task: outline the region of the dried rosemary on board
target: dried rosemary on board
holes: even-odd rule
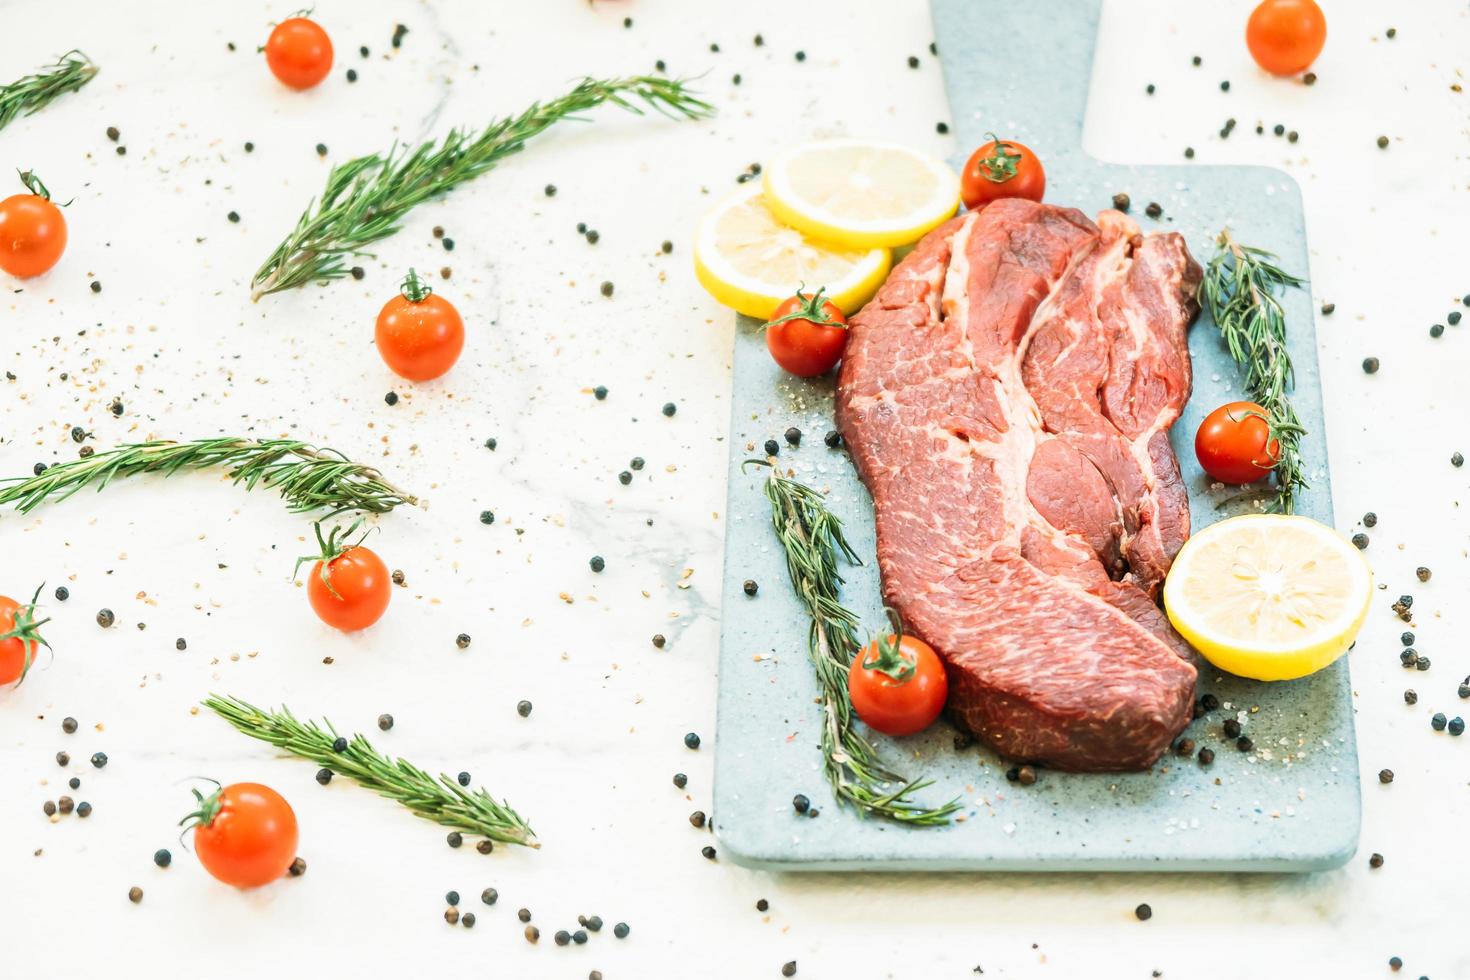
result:
[[[825,770],[837,798],[857,808],[859,812],[917,826],[945,825],[960,807],[957,799],[933,809],[915,801],[913,795],[930,785],[929,780],[904,778],[882,763],[873,744],[857,730],[848,692],[848,671],[852,660],[865,646],[858,636],[859,618],[840,603],[839,558],[853,564],[859,562],[843,536],[840,520],[827,509],[820,493],[798,482],[771,471],[764,488],[772,508],[772,524],[783,549],[792,586],[811,617],[808,652],[820,686],[823,717],[821,743]]]
[[[1273,471],[1278,494],[1270,509],[1285,514],[1293,514],[1299,492],[1309,489],[1298,448],[1304,431],[1287,391],[1294,387],[1293,365],[1287,348],[1285,316],[1278,296],[1288,287],[1299,287],[1304,281],[1282,270],[1268,251],[1239,244],[1226,228],[1217,238],[1217,250],[1207,267],[1198,292],[1226,343],[1233,360],[1245,370],[1244,388],[1249,399],[1264,408],[1270,439],[1279,444]]]

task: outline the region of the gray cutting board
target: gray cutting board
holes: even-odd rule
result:
[[[781,463],[828,496],[865,565],[848,573],[843,600],[864,617],[865,633],[882,626],[871,503],[843,451],[825,448],[821,437],[831,426],[833,379],[792,379],[773,365],[755,321],[742,317],[736,336],[714,796],[715,825],[724,854],[743,864],[781,870],[889,869],[902,870],[1272,871],[1325,869],[1343,864],[1357,848],[1360,794],[1347,659],[1310,678],[1268,685],[1203,670],[1198,693],[1212,692],[1243,715],[1257,751],[1244,755],[1220,733],[1226,710],[1193,724],[1186,734],[1218,752],[1212,768],[1169,756],[1148,773],[1081,775],[1042,771],[1039,783],[1027,789],[1004,780],[1006,765],[985,748],[954,749],[952,728],[942,722],[918,737],[877,742],[898,770],[936,780],[922,797],[935,804],[958,795],[965,801],[965,820],[941,829],[912,829],[862,817],[835,803],[821,768],[817,687],[805,655],[806,615],[789,588],[781,554],[770,528],[761,472],[744,473],[739,466],[773,436],[783,443]],[[1268,167],[1130,166],[1099,163],[1085,155],[1081,141],[1100,1],[933,0],[933,18],[959,147],[974,148],[994,128],[1037,149],[1048,170],[1047,200],[1094,212],[1109,206],[1114,191],[1127,191],[1143,228],[1180,230],[1201,263],[1211,255],[1213,236],[1227,223],[1245,241],[1277,252],[1288,270],[1307,273],[1307,252],[1300,192],[1291,177]],[[1238,375],[1208,317],[1201,317],[1190,332],[1196,389],[1172,437],[1190,492],[1196,529],[1228,515],[1195,462],[1191,439],[1204,414],[1239,391]],[[1309,433],[1302,448],[1313,483],[1300,512],[1332,524],[1319,370],[1309,292],[1296,289],[1285,300],[1297,378],[1296,405]],[[802,792],[822,811],[817,820],[794,815],[790,800]],[[781,433],[794,424],[806,435],[799,449],[786,448]],[[1159,222],[1142,215],[1150,200],[1165,207]],[[741,591],[747,578],[761,583],[754,599]]]

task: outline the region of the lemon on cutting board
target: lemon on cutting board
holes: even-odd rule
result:
[[[717,205],[703,218],[696,232],[694,252],[695,271],[700,282],[717,301],[749,316],[768,320],[777,306],[804,286],[808,292],[825,287],[826,297],[845,313],[853,313],[874,294],[886,277],[892,260],[887,248],[848,248],[820,243],[781,223],[766,206],[759,187],[751,183]]]
[[[1174,628],[1212,664],[1239,676],[1269,681],[1301,678],[1330,664],[1350,648],[1365,619],[1371,597],[1373,575],[1362,553],[1332,528],[1304,517],[1259,514],[1235,517],[1210,526],[1191,537],[1177,555],[1164,586],[1165,608]]]
[[[814,238],[853,248],[894,247],[910,244],[956,213],[960,200],[960,177],[942,161],[902,145],[855,139],[837,139],[802,144],[783,151],[764,168],[763,191],[768,205],[780,220]]]

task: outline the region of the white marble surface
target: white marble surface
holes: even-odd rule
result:
[[[274,83],[254,49],[286,6],[0,1],[0,76],[9,79],[74,46],[103,66],[90,88],[0,133],[0,171],[34,166],[69,207],[70,248],[47,278],[0,286],[0,472],[71,457],[70,426],[94,429],[99,445],[147,437],[295,434],[373,461],[429,504],[387,516],[372,545],[409,579],[377,628],[348,638],[319,625],[288,573],[310,530],[268,494],[248,495],[206,476],[134,483],[0,522],[0,592],[67,584],[71,601],[48,604],[55,657],[0,704],[0,975],[213,976],[416,976],[428,973],[525,978],[775,977],[794,958],[801,977],[1091,977],[1383,976],[1397,954],[1408,977],[1470,977],[1470,955],[1460,937],[1469,744],[1430,732],[1429,714],[1464,712],[1454,689],[1465,673],[1466,475],[1447,460],[1469,447],[1466,324],[1432,341],[1427,332],[1467,291],[1467,96],[1457,93],[1470,30],[1463,4],[1329,4],[1330,38],[1311,89],[1261,77],[1239,41],[1249,4],[1108,3],[1087,131],[1090,149],[1108,159],[1250,162],[1287,167],[1305,190],[1315,297],[1338,308],[1318,321],[1340,526],[1373,509],[1380,517],[1369,553],[1385,589],[1353,658],[1365,795],[1362,852],[1340,871],[1308,876],[773,876],[705,860],[687,813],[709,805],[731,315],[704,296],[690,273],[687,240],[699,213],[747,165],[793,139],[851,132],[954,152],[934,123],[948,116],[925,3],[626,0],[452,3],[322,0],[315,13],[335,39],[339,63],[319,90],[295,95]],[[573,75],[648,71],[656,59],[700,82],[721,113],[709,123],[678,124],[599,113],[592,125],[562,127],[489,176],[415,213],[356,281],[248,302],[247,279],[321,185],[330,162],[489,118],[562,90]],[[533,819],[541,851],[447,849],[440,829],[341,781],[319,788],[312,770],[189,709],[213,689],[370,730],[380,711],[398,719],[380,745],[431,768],[466,769]],[[191,776],[264,780],[288,796],[300,817],[308,875],[245,895],[215,884],[174,838]],[[438,288],[458,303],[471,331],[465,359],[442,383],[396,384],[371,349],[371,320],[407,265],[455,270]],[[1435,661],[1429,674],[1402,672],[1390,600],[1414,592],[1419,649]],[[549,937],[583,913],[632,924],[632,936],[558,949]],[[442,893],[457,888],[467,903],[492,884],[502,896],[472,931],[444,925]],[[40,810],[75,772],[95,814],[49,823]],[[535,948],[522,940],[516,908],[530,907],[545,937]],[[649,462],[628,488],[615,477],[634,454]],[[1268,135],[1276,121],[1302,133],[1296,145]],[[438,223],[458,244],[446,254],[429,232]],[[601,231],[596,247],[574,234],[579,220]],[[399,52],[387,45],[397,21],[411,28]],[[119,623],[101,632],[92,617],[106,605]],[[157,847],[174,849],[173,868],[153,867]],[[1384,364],[1370,379],[1357,366],[1370,353]],[[706,735],[698,754],[682,746],[688,730]],[[84,763],[98,749],[112,758],[100,773]],[[1228,115],[1240,122],[1228,142],[1215,135]],[[121,129],[122,158],[103,131]]]

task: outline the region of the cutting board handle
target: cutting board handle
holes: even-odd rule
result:
[[[985,141],[990,132],[1027,143],[1051,166],[1056,162],[1081,162],[1083,132],[1102,0],[931,0],[932,18],[951,105],[952,127],[962,152],[966,154]]]

